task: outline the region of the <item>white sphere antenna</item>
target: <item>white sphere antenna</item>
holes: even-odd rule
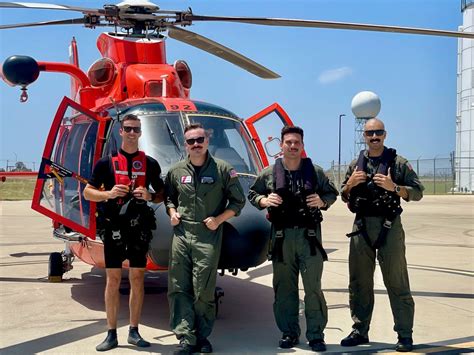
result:
[[[380,111],[381,107],[381,103],[380,99],[378,95],[370,91],[362,91],[355,95],[352,100],[351,107],[352,111],[356,118],[367,119],[376,117]]]

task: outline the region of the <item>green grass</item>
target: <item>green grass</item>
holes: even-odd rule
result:
[[[7,178],[5,182],[0,182],[0,200],[31,200],[33,196],[34,187],[36,182],[36,178]]]
[[[431,181],[421,180],[422,183],[425,188],[424,193],[426,195],[430,195],[437,194],[435,195],[446,194],[451,194],[451,189],[453,186],[453,181],[448,180],[448,181],[443,180],[439,181],[437,179],[436,184],[436,192],[435,189],[435,185],[434,181],[430,180]]]

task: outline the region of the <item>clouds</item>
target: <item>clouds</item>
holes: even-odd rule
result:
[[[346,77],[351,75],[353,71],[350,67],[344,66],[346,67],[335,68],[337,69],[331,69],[324,71],[319,75],[318,80],[321,84],[329,84],[343,79]]]

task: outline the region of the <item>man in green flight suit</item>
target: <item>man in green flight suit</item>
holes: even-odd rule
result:
[[[395,150],[383,146],[386,135],[384,124],[381,120],[375,118],[367,121],[364,128],[364,136],[368,149],[361,152],[359,158],[351,163],[342,186],[342,197],[345,202],[349,202],[349,207],[356,215],[352,233],[347,235],[351,237],[349,257],[349,299],[351,315],[354,322],[352,332],[340,342],[342,346],[355,346],[369,342],[368,334],[374,303],[373,277],[375,269],[375,258],[377,257],[389,297],[395,324],[394,329],[398,334],[398,342],[395,349],[400,352],[410,352],[413,348],[413,341],[412,337],[414,316],[414,302],[410,290],[405,250],[405,236],[400,217],[402,210],[400,206],[400,197],[407,201],[419,201],[422,197],[423,187],[414,171],[406,159],[396,154]]]
[[[322,246],[321,227],[322,216],[320,210],[325,210],[336,201],[338,192],[319,166],[313,165],[310,159],[301,156],[304,146],[302,128],[293,126],[285,126],[281,132],[281,146],[283,157],[270,166],[261,171],[249,192],[248,198],[253,205],[259,209],[268,208],[272,226],[271,258],[273,265],[273,285],[275,296],[273,308],[277,326],[283,334],[279,344],[280,348],[291,348],[298,344],[301,331],[299,324],[299,298],[298,277],[301,272],[304,288],[305,313],[307,325],[306,337],[312,350],[317,352],[326,350],[324,339],[324,330],[327,323],[327,306],[321,287],[321,279],[323,268],[323,261],[327,259],[327,255]]]
[[[213,157],[208,151],[209,140],[207,132],[200,123],[192,123],[184,129],[185,147],[188,154],[186,159],[175,164],[168,172],[165,185],[167,198],[166,206],[174,231],[171,250],[169,270],[168,297],[170,305],[170,325],[180,342],[174,354],[190,354],[194,352],[209,353],[213,351],[211,343],[207,339],[212,330],[216,315],[214,297],[218,264],[222,241],[223,223],[230,218],[239,214],[245,203],[245,197],[236,172],[227,162]]]

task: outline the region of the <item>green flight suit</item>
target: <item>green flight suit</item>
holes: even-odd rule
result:
[[[351,314],[354,323],[352,328],[364,337],[368,335],[374,304],[374,292],[373,279],[375,268],[375,258],[377,257],[382,273],[385,286],[387,290],[394,320],[394,329],[400,337],[412,337],[414,314],[414,302],[411,294],[405,252],[405,234],[401,223],[401,219],[398,215],[393,222],[383,245],[379,248],[377,253],[370,247],[361,234],[352,237],[350,242],[349,261],[349,299]],[[394,183],[407,188],[408,194],[406,201],[417,201],[422,198],[424,189],[415,172],[405,158],[397,155],[391,173]],[[382,228],[385,218],[384,216],[368,216],[363,217],[366,227],[367,233],[372,244],[376,241]],[[343,188],[357,166],[357,160],[353,160],[348,169],[342,186]],[[377,168],[368,158],[367,167],[367,174],[374,174]],[[347,197],[343,194],[343,201],[348,202]],[[354,223],[353,231],[357,231],[357,227]],[[369,154],[365,150],[365,156],[367,159]]]
[[[245,197],[235,170],[225,161],[214,158],[208,153],[206,161],[197,174],[193,166],[188,158],[175,164],[168,172],[165,185],[167,200],[167,208],[175,208],[181,216],[181,222],[175,227],[170,256],[168,291],[168,296],[170,307],[170,327],[179,339],[184,338],[185,342],[191,345],[195,345],[197,340],[205,339],[209,336],[212,330],[216,315],[214,297],[218,263],[221,249],[223,225],[214,231],[208,229],[202,221],[208,217],[217,216],[227,209],[232,210],[238,215],[245,204]]]
[[[273,285],[275,297],[273,307],[275,319],[278,327],[284,336],[299,337],[301,332],[299,324],[299,296],[298,277],[301,272],[304,289],[305,316],[307,325],[306,337],[309,341],[313,340],[324,339],[324,330],[328,319],[326,302],[321,287],[321,279],[323,268],[323,259],[320,251],[316,248],[316,255],[311,255],[309,242],[306,238],[307,228],[299,226],[298,228],[283,228],[284,237],[282,249],[283,255],[282,263],[273,257]],[[256,180],[249,190],[248,199],[254,206],[260,209],[259,201],[274,191],[273,165],[264,169],[258,176]],[[335,202],[338,194],[337,190],[325,175],[321,167],[314,165],[317,185],[315,191],[327,205],[325,209]],[[321,227],[319,223],[315,231],[317,239],[322,244]],[[275,240],[275,229],[272,224],[272,240]]]

